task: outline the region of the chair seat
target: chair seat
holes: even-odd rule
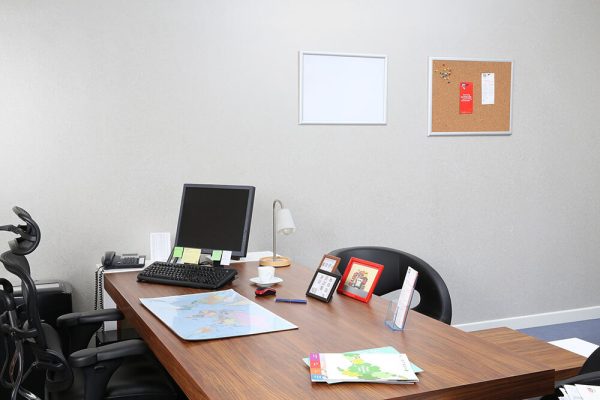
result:
[[[105,396],[105,400],[176,400],[178,397],[178,391],[168,379],[162,367],[155,360],[151,360],[146,355],[126,358],[123,363],[115,372],[111,378],[106,388]],[[83,399],[83,379],[81,370],[74,369],[75,376],[74,383],[67,392],[62,392],[49,396],[53,400],[78,400]]]
[[[125,400],[131,400],[142,398],[145,400],[168,400],[177,398],[177,392],[162,367],[156,360],[151,360],[146,356],[128,358],[118,370],[112,376],[107,387],[107,395],[105,399],[110,400],[114,399]]]

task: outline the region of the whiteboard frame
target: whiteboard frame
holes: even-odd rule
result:
[[[306,51],[299,51],[299,125],[387,125],[387,55],[341,53]],[[304,55],[317,56],[341,57],[348,58],[375,58],[383,60],[383,70],[379,73],[383,73],[383,97],[381,103],[381,114],[383,118],[379,120],[360,121],[334,120],[323,121],[319,120],[311,120],[304,117],[304,89],[306,82],[304,75]]]
[[[476,58],[445,57],[429,57],[429,67],[428,88],[429,92],[428,103],[428,136],[512,136],[512,120],[513,96],[514,74],[514,61],[511,59]],[[432,94],[433,72],[433,61],[464,61],[487,62],[509,62],[511,65],[511,75],[509,121],[509,131],[501,131],[453,132],[432,132]]]

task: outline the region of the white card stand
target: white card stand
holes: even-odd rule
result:
[[[404,330],[408,313],[414,292],[418,272],[410,267],[408,267],[407,271],[398,300],[394,300],[389,302],[385,319],[385,325],[392,330],[396,331],[400,331]]]

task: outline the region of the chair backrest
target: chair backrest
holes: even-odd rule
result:
[[[342,258],[338,270],[343,274],[350,258],[355,257],[384,265],[384,269],[373,294],[383,295],[401,288],[408,267],[415,269],[418,273],[415,290],[419,293],[420,301],[414,310],[428,316],[441,321],[447,324],[451,324],[452,312],[451,298],[447,286],[439,274],[425,261],[411,254],[391,248],[367,246],[361,246],[333,250],[329,254]]]
[[[593,352],[592,352],[583,365],[581,369],[578,374],[584,374],[594,372],[600,372],[600,347]]]
[[[10,273],[14,275],[21,281],[22,293],[24,304],[18,309],[15,305],[12,286],[8,280],[2,278],[2,286],[0,295],[3,304],[1,308],[7,307],[0,316],[0,339],[5,342],[7,348],[15,349],[13,355],[14,359],[23,359],[25,351],[30,351],[34,360],[33,366],[46,371],[45,389],[50,392],[64,390],[72,385],[73,379],[73,373],[62,353],[60,346],[60,340],[56,340],[55,330],[42,322],[39,314],[37,290],[30,273],[30,267],[25,255],[29,254],[36,249],[40,241],[40,231],[37,224],[26,211],[18,207],[12,209],[27,224],[16,226],[9,225],[0,227],[21,236],[8,242],[11,250],[0,254],[0,263]],[[8,379],[9,385],[22,394],[28,391],[21,387],[23,375],[27,374],[21,361],[10,378],[16,377],[16,380]],[[0,376],[4,384],[6,376]]]
[[[59,340],[49,340],[48,334],[55,333],[53,328],[41,322],[37,301],[37,291],[33,280],[30,275],[30,267],[24,255],[16,255],[9,251],[0,255],[0,263],[10,272],[15,275],[21,280],[24,303],[18,310],[17,318],[12,318],[11,322],[8,318],[0,318],[0,322],[3,326],[3,331],[0,335],[8,348],[14,349],[21,354],[20,357],[24,357],[25,352],[30,352],[38,368],[46,371],[45,389],[49,391],[59,391],[70,387],[73,381],[73,373],[62,353]],[[12,287],[7,292],[4,288],[0,290],[4,296],[10,296],[12,305],[15,303],[12,293]],[[20,330],[23,334],[12,335],[8,333],[9,327]],[[18,388],[23,382],[19,381],[14,383]],[[19,388],[19,393],[24,388]]]

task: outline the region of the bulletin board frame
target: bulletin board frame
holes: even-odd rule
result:
[[[299,125],[387,125],[387,55],[303,51],[299,51]]]
[[[514,61],[509,59],[441,57],[429,57],[429,99],[428,122],[428,136],[510,136],[512,132],[512,109],[513,101],[512,97],[514,76]],[[473,105],[473,111],[469,114],[459,114],[459,86],[461,82],[466,80],[472,81],[474,86]],[[482,73],[494,73],[494,104],[482,104]],[[440,71],[440,65],[445,66]]]

